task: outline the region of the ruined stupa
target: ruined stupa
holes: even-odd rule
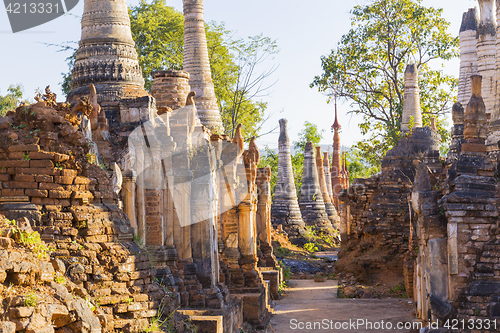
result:
[[[284,230],[288,233],[289,237],[292,241],[305,234],[304,225],[297,199],[297,195],[294,180],[290,150],[290,144],[287,132],[287,119],[279,119],[280,129],[280,134],[278,143],[279,153],[278,172],[274,198],[271,209],[271,220],[274,227],[282,226]]]
[[[333,190],[332,188],[331,177],[330,160],[328,152],[324,152],[323,155],[323,166],[326,184],[327,186],[327,190],[330,197],[330,201],[331,201],[333,205]]]
[[[303,219],[306,225],[313,226],[315,229],[328,232],[333,228],[325,208],[322,191],[320,185],[314,152],[314,147],[312,142],[307,142],[304,151],[304,158],[302,184],[299,204]]]
[[[470,76],[477,74],[477,55],[476,51],[477,43],[476,35],[479,21],[479,17],[476,8],[472,8],[463,14],[459,37],[460,49],[460,69],[457,101],[464,106],[468,103],[471,95],[471,91]]]
[[[495,0],[479,0],[480,18],[477,33],[477,48],[478,70],[477,74],[483,77],[481,89],[486,110],[486,114],[492,113],[495,105],[495,91],[496,87],[495,62],[496,62],[495,58],[496,52],[495,48],[496,38],[496,29],[497,25],[495,17]]]
[[[330,221],[334,227],[338,227],[339,217],[336,209],[332,202],[330,195],[328,191],[328,187],[326,179],[330,181],[330,177],[327,178],[325,174],[325,170],[324,166],[323,157],[321,153],[321,147],[317,145],[316,150],[316,163],[318,178],[319,183],[322,194],[326,212]],[[327,154],[326,157],[328,159]]]
[[[148,92],[144,91],[144,81],[138,60],[134,42],[132,37],[126,0],[107,1],[91,0],[85,0],[81,24],[82,31],[74,66],[72,70],[70,86],[71,90],[67,98],[69,102],[77,103],[81,96],[89,94],[89,85],[94,84],[97,92],[99,104],[106,113],[107,117],[112,119],[116,116],[109,113],[113,111],[118,112],[120,99],[146,96]]]
[[[204,12],[203,7],[203,0],[183,0],[185,22],[184,49],[184,57],[183,70],[189,73],[190,77],[189,82],[191,88],[196,94],[195,100],[196,106],[201,123],[207,127],[216,131],[222,134],[223,129],[214,89],[214,85],[212,79],[203,16]]]
[[[414,128],[422,127],[422,119],[420,103],[420,97],[418,79],[418,67],[414,64],[410,64],[406,66],[405,75],[405,84],[404,93],[403,110],[401,128],[401,132],[408,132]]]

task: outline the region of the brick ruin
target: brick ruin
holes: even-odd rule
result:
[[[439,137],[433,127],[414,126],[383,159],[381,173],[366,179],[356,179],[350,188],[342,192],[340,199],[341,231],[342,240],[340,257],[336,267],[342,276],[351,273],[357,280],[367,282],[382,281],[395,272],[404,282],[407,295],[415,301],[416,316],[424,320],[439,320],[440,325],[445,324],[447,319],[470,320],[493,320],[499,318],[498,306],[500,290],[498,264],[499,249],[498,218],[499,191],[498,186],[498,114],[497,109],[499,49],[497,25],[493,17],[495,1],[480,1],[480,16],[475,8],[464,13],[460,34],[460,71],[458,99],[452,110],[453,123],[450,150],[446,159],[439,157]],[[405,94],[402,126],[407,126],[404,119],[418,119],[418,84],[414,85],[416,70],[407,67]],[[487,332],[491,330],[475,326],[476,329],[460,329],[467,332]],[[497,21],[500,17],[500,4],[496,2]],[[436,331],[448,331],[443,327]]]
[[[54,290],[77,289],[76,293],[98,307],[94,319],[83,320],[83,314],[71,315],[54,328],[56,332],[83,332],[82,325],[89,325],[88,332],[141,332],[160,311],[167,316],[175,310],[179,331],[184,331],[186,320],[196,325],[199,332],[237,332],[244,322],[260,327],[266,326],[270,316],[270,300],[277,298],[282,276],[271,246],[271,217],[270,168],[257,168],[260,154],[253,140],[245,151],[240,127],[234,138],[218,134],[221,124],[208,65],[202,1],[184,1],[186,25],[185,71],[160,71],[153,74],[152,96],[146,93],[132,38],[125,1],[86,1],[82,22],[82,35],[72,75],[71,88],[67,103],[57,103],[47,87],[45,96],[38,96],[36,104],[20,107],[0,120],[0,127],[5,133],[0,143],[0,213],[11,219],[27,218],[33,229],[41,234],[41,239],[54,248],[50,263],[43,270],[55,267],[44,281]],[[17,271],[8,265],[0,267],[0,278],[23,285],[33,282],[28,276],[38,276],[39,271]],[[40,331],[31,327],[27,315],[11,318],[17,330]],[[68,278],[69,283],[63,286],[52,281],[58,273]],[[74,313],[68,302],[66,312]]]

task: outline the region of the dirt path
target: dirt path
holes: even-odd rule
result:
[[[397,323],[411,322],[413,319],[411,315],[412,307],[411,300],[407,299],[337,299],[337,281],[328,280],[324,282],[317,283],[312,280],[289,280],[289,287],[284,298],[276,302],[275,313],[271,321],[272,330],[268,327],[267,332],[282,333],[299,332],[303,333],[322,332],[385,332],[410,332],[409,328],[397,329]],[[367,321],[372,323],[371,329]],[[388,329],[388,325],[392,325],[392,329]],[[316,327],[313,326],[316,321]]]

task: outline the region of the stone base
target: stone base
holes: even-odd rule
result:
[[[229,300],[223,309],[199,309],[195,310],[191,309],[180,309],[176,311],[175,316],[176,320],[180,321],[188,319],[198,328],[198,333],[240,333],[240,328],[243,324],[243,309],[242,300],[240,297],[230,296]]]
[[[260,272],[262,276],[265,281],[269,281],[269,292],[273,300],[274,299],[279,299],[279,286],[281,282],[280,272],[277,270],[267,267],[259,267]]]
[[[243,288],[236,290],[231,290],[231,294],[241,298],[243,302],[243,319],[244,321],[256,326],[257,328],[262,329],[267,326],[271,318],[271,314],[268,308],[267,301],[266,292],[264,287],[260,288]]]

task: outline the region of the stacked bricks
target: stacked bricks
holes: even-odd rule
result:
[[[96,189],[97,181],[77,175],[77,170],[61,168],[59,165],[71,159],[69,155],[42,151],[39,145],[33,144],[29,145],[18,145],[12,146],[0,153],[2,158],[0,162],[0,178],[2,186],[1,197],[29,197],[32,203],[38,205],[59,205],[66,207],[73,205],[80,205],[93,200],[95,195],[98,201],[105,199],[113,199],[112,191],[103,185],[109,185],[109,180],[100,180],[105,183]]]
[[[410,234],[409,222],[410,218],[409,195],[411,191],[415,173],[413,162],[416,158],[422,160],[432,171],[435,177],[441,174],[442,166],[439,155],[439,135],[429,127],[415,128],[411,136],[400,139],[397,146],[388,152],[382,163],[382,173],[367,179],[356,179],[351,187],[340,196],[341,205],[341,257],[337,263],[337,270],[355,271],[363,267],[371,273],[382,270],[391,269],[403,276],[404,255],[408,249],[408,245]],[[351,251],[362,249],[360,253],[379,246],[385,254],[375,258],[354,258],[355,265],[344,266],[343,257],[347,251]]]
[[[185,106],[187,97],[191,89],[189,85],[189,73],[177,70],[171,70],[167,71],[159,71],[153,72],[153,84],[151,90],[151,94],[156,100],[156,104],[159,116],[170,110],[175,110]]]

